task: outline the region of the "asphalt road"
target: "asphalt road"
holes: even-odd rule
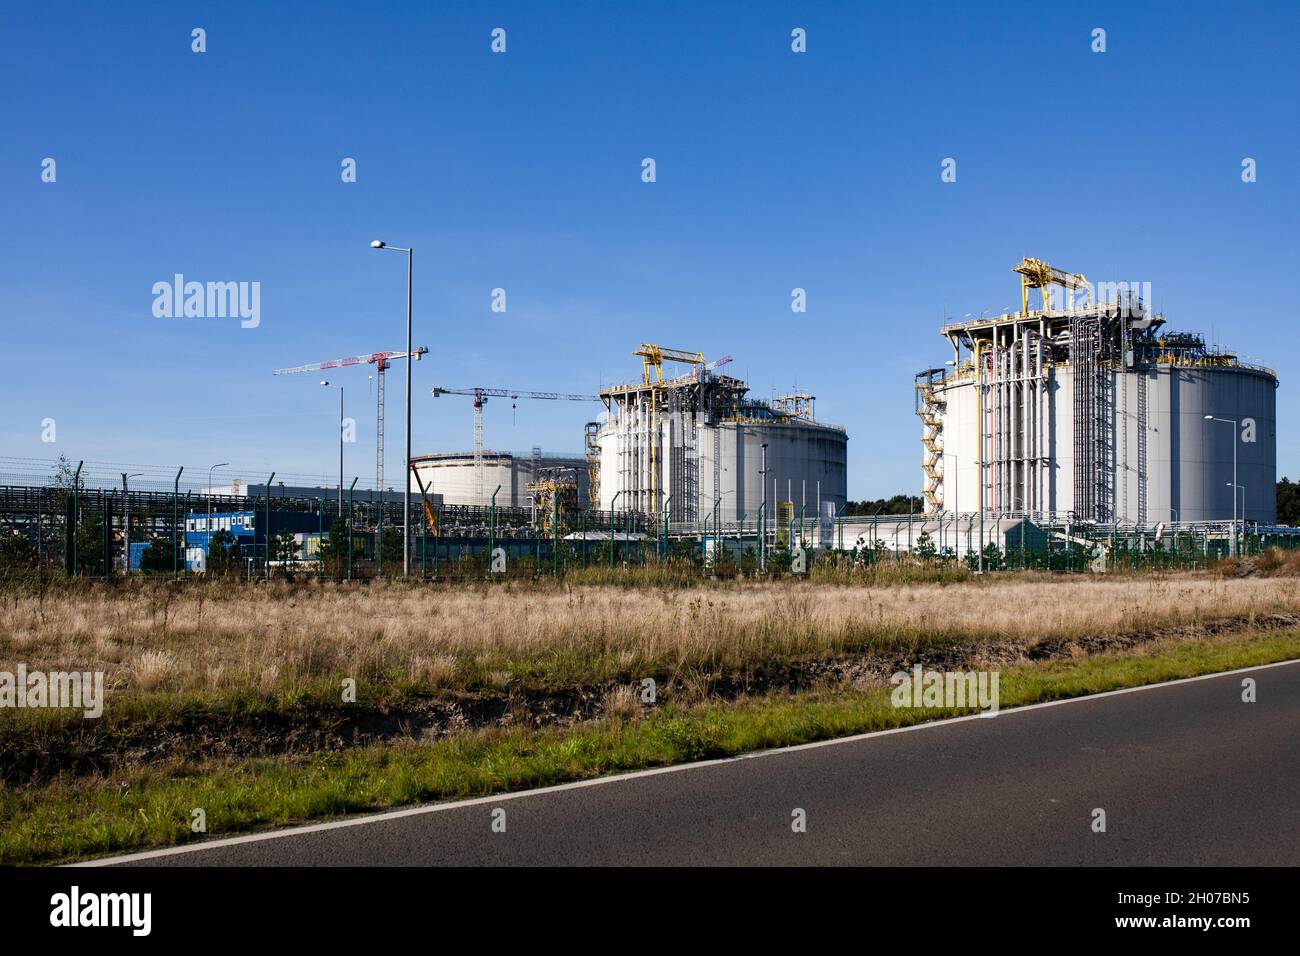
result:
[[[1300,664],[1293,664],[1002,713],[996,717],[961,721],[601,782],[372,817],[359,825],[303,828],[166,855],[129,858],[130,865],[700,865],[1001,865],[1296,865],[1300,858]],[[1257,681],[1258,703],[1241,702],[1243,677]],[[1094,807],[1106,812],[1106,833],[1092,832]],[[791,829],[796,807],[806,813],[806,833]],[[494,810],[505,810],[505,832],[493,832]]]

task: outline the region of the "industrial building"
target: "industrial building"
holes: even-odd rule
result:
[[[529,455],[492,450],[440,453],[412,457],[412,467],[416,480],[412,480],[412,490],[419,495],[421,483],[430,497],[444,505],[485,507],[492,504],[492,495],[499,486],[495,501],[498,508],[527,508],[540,493],[535,485],[551,481],[569,481],[576,485],[576,497],[580,507],[587,507],[589,476],[588,464],[583,455],[546,454],[535,448]]]
[[[269,487],[263,482],[244,482],[237,479],[228,484],[200,490],[213,496],[237,498],[244,497],[260,500],[268,496],[273,498],[332,499],[338,495],[339,484],[323,484],[314,486],[298,485],[289,485],[279,482]],[[374,488],[359,488],[352,492],[355,501],[369,503],[382,500],[387,507],[401,506],[403,502],[403,491],[390,488],[379,494]],[[343,491],[345,498],[349,492],[348,486],[344,483]],[[432,502],[435,506],[438,502],[435,498]]]
[[[644,360],[641,382],[608,387],[599,393],[607,413],[606,421],[588,426],[588,446],[599,509],[668,515],[672,525],[756,523],[763,503],[770,528],[775,518],[775,502],[791,502],[794,515],[802,511],[810,518],[829,510],[837,513],[845,504],[847,487],[847,434],[842,427],[816,421],[812,394],[796,393],[765,402],[748,397],[749,386],[739,379],[715,372],[729,357],[710,363],[701,354],[643,344],[634,354]],[[690,365],[690,373],[676,378],[664,378],[664,361]]]
[[[290,531],[302,550],[297,555],[301,558],[315,557],[315,549],[308,546],[308,538],[320,538],[324,534],[323,515],[290,511],[260,511],[251,508],[246,510],[213,512],[190,512],[185,515],[185,566],[188,571],[204,571],[212,537],[220,531],[228,534],[236,555],[240,559],[263,560],[266,555],[268,536],[272,541],[283,531]],[[132,554],[133,569],[139,569],[139,556]],[[146,543],[132,542],[132,549],[145,547]]]
[[[1196,333],[1171,331],[1135,290],[1120,282],[1101,297],[1084,278],[1028,258],[1013,269],[1021,276],[1022,310],[943,326],[952,357],[945,367],[927,369],[916,376],[916,410],[922,422],[923,491],[927,513],[1020,515],[1051,524],[1073,522],[1142,528],[1165,522],[1245,521],[1272,525],[1276,515],[1276,374],[1266,367],[1245,362]],[[1042,290],[1042,309],[1028,308],[1031,289]]]

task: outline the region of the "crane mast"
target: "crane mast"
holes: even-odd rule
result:
[[[599,397],[593,395],[532,391],[482,387],[466,388],[435,387],[431,393],[435,398],[444,395],[462,395],[473,397],[474,462],[477,497],[480,502],[485,500],[483,457],[483,407],[491,397],[518,399],[570,401],[600,401]]]
[[[365,365],[374,365],[377,371],[376,382],[377,407],[376,418],[376,486],[381,504],[376,525],[376,548],[378,549],[382,523],[384,485],[385,433],[385,373],[394,361],[406,359],[418,361],[429,351],[426,347],[421,346],[410,351],[383,351],[274,370],[273,375],[286,375]]]

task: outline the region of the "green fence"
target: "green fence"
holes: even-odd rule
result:
[[[669,528],[661,518],[636,512],[449,506],[425,511],[420,495],[412,496],[411,574],[437,580],[611,574],[640,569],[667,575],[713,577],[829,573],[845,578],[893,569],[963,573],[1037,570],[1064,573],[1161,569],[1202,569],[1231,553],[1230,535],[1198,527],[1173,531],[1035,526],[1030,540],[1007,534],[982,545],[970,532],[908,535],[909,550],[887,548],[883,539],[844,549],[843,522],[837,522],[830,540],[840,547],[812,550],[812,522],[791,523],[790,538],[808,549],[801,556],[791,552],[770,522],[754,521],[729,526],[717,521],[704,529]],[[278,494],[269,479],[261,495],[226,495],[181,488],[179,471],[170,490],[88,487],[78,471],[61,483],[0,485],[0,572],[107,577],[131,574],[183,577],[194,550],[187,543],[186,515],[254,513],[254,532],[236,540],[215,538],[202,554],[206,574],[260,578],[295,576],[342,579],[364,579],[402,574],[402,502],[398,496],[337,489],[312,496]],[[1300,548],[1300,534],[1286,529],[1254,530],[1239,536],[1239,554],[1250,557],[1271,548]],[[130,544],[140,559],[126,570]]]

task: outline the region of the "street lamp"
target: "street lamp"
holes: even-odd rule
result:
[[[1240,488],[1241,498],[1241,521],[1243,532],[1246,520],[1246,486],[1238,484],[1234,490],[1234,505],[1236,500],[1237,488]],[[1232,487],[1232,483],[1228,483],[1228,487]]]
[[[412,361],[408,358],[406,365],[406,422],[403,527],[403,575],[409,577],[410,553],[410,543],[411,423]],[[412,350],[412,268],[413,252],[412,248],[391,246],[380,240],[375,240],[370,243],[370,247],[377,250],[389,250],[405,253],[408,258],[407,281],[407,299],[406,350],[409,356]]]
[[[773,520],[767,509],[766,484],[766,478],[768,473],[767,460],[768,443],[764,442],[761,445],[761,466],[760,470],[761,500],[757,533],[758,539],[757,558],[758,570],[762,573],[765,569],[765,551],[766,529],[765,523],[769,523]]]
[[[231,463],[226,463],[220,463],[210,466],[209,471],[208,494],[207,493],[208,505],[208,518],[206,528],[206,539],[209,548],[205,548],[205,557],[210,548],[212,528],[212,480],[214,468],[227,466]]]
[[[340,395],[339,434],[339,468],[338,501],[338,513],[341,521],[343,514],[343,504],[342,487],[344,471],[344,449],[343,445],[344,431],[344,388],[343,384],[333,385],[327,380],[321,380],[319,384],[323,387],[331,387],[338,388]]]
[[[130,568],[130,536],[128,478],[139,477],[144,473],[127,474],[122,472],[122,477],[124,497],[124,574],[129,576]]]
[[[1237,495],[1235,490],[1238,486],[1237,479],[1237,433],[1239,424],[1237,420],[1218,417],[1207,413],[1204,417],[1205,421],[1217,421],[1233,424],[1233,479],[1231,484],[1234,489],[1233,500],[1233,522],[1232,553],[1235,557],[1238,551],[1237,542]]]

